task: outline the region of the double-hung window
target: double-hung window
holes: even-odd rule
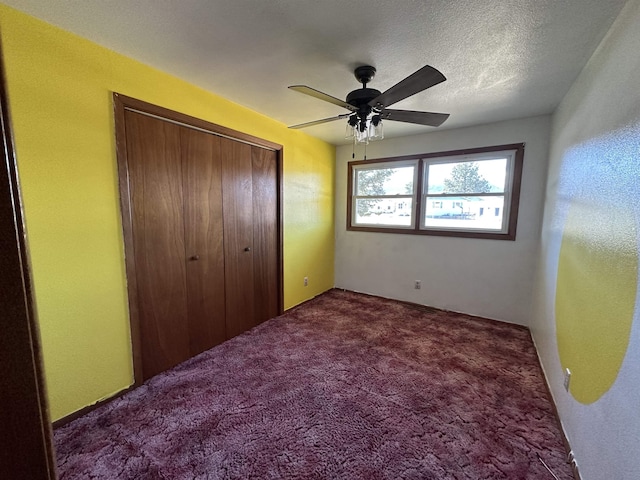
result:
[[[524,148],[523,143],[450,152],[444,152],[380,160],[357,161],[349,163],[348,230],[354,230],[501,239],[514,240],[515,236]]]
[[[410,161],[378,162],[371,164],[366,163],[353,167],[353,185],[352,208],[353,218],[356,224],[364,226],[377,226],[407,229],[413,228],[415,221],[416,186],[418,175],[418,160],[408,160]]]

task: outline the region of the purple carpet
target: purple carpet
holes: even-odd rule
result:
[[[519,327],[447,312],[426,309],[360,294],[333,290],[147,381],[142,387],[54,431],[60,479],[544,479],[554,480],[540,458],[562,479],[572,478],[561,436],[528,330]]]

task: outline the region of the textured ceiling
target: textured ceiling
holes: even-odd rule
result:
[[[370,87],[383,91],[426,64],[436,67],[449,79],[445,82],[394,105],[393,108],[450,113],[451,117],[439,129],[450,128],[551,113],[565,94],[626,1],[620,0],[217,0],[1,0],[8,5],[180,78],[289,125],[335,116],[347,110],[286,89],[288,85],[304,84],[340,98],[359,86],[351,72],[356,65],[371,64],[379,70]],[[306,128],[306,132],[335,144],[345,144],[343,121]],[[386,121],[386,137],[425,133],[434,128]]]

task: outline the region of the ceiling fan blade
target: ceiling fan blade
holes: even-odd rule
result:
[[[387,120],[411,123],[436,127],[441,125],[450,115],[448,114],[428,112],[414,111],[389,109],[385,109],[380,114],[383,120]]]
[[[308,127],[325,123],[346,118],[352,114],[348,113],[349,114],[342,114],[337,116],[314,121],[295,125],[287,127],[293,129],[298,129]]]
[[[356,111],[357,108],[349,104],[344,101],[332,96],[307,86],[301,85],[288,86],[288,88],[313,97],[348,109],[351,111]]]
[[[377,97],[369,102],[369,105],[375,108],[381,109],[391,105],[422,91],[440,83],[446,80],[446,77],[438,70],[428,65],[426,65],[414,73],[387,90]]]

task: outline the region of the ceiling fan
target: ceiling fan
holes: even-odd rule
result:
[[[445,81],[446,77],[438,70],[428,65],[425,66],[387,90],[383,93],[375,89],[367,88],[367,84],[375,77],[376,70],[373,66],[366,65],[355,68],[354,74],[358,81],[364,86],[348,94],[345,101],[304,85],[294,85],[287,88],[348,109],[351,112],[332,117],[291,126],[289,128],[298,129],[347,118],[347,138],[352,138],[361,143],[366,143],[370,140],[382,139],[382,120],[389,120],[438,127],[449,117],[449,114],[404,110],[389,109],[388,107],[404,99]]]

